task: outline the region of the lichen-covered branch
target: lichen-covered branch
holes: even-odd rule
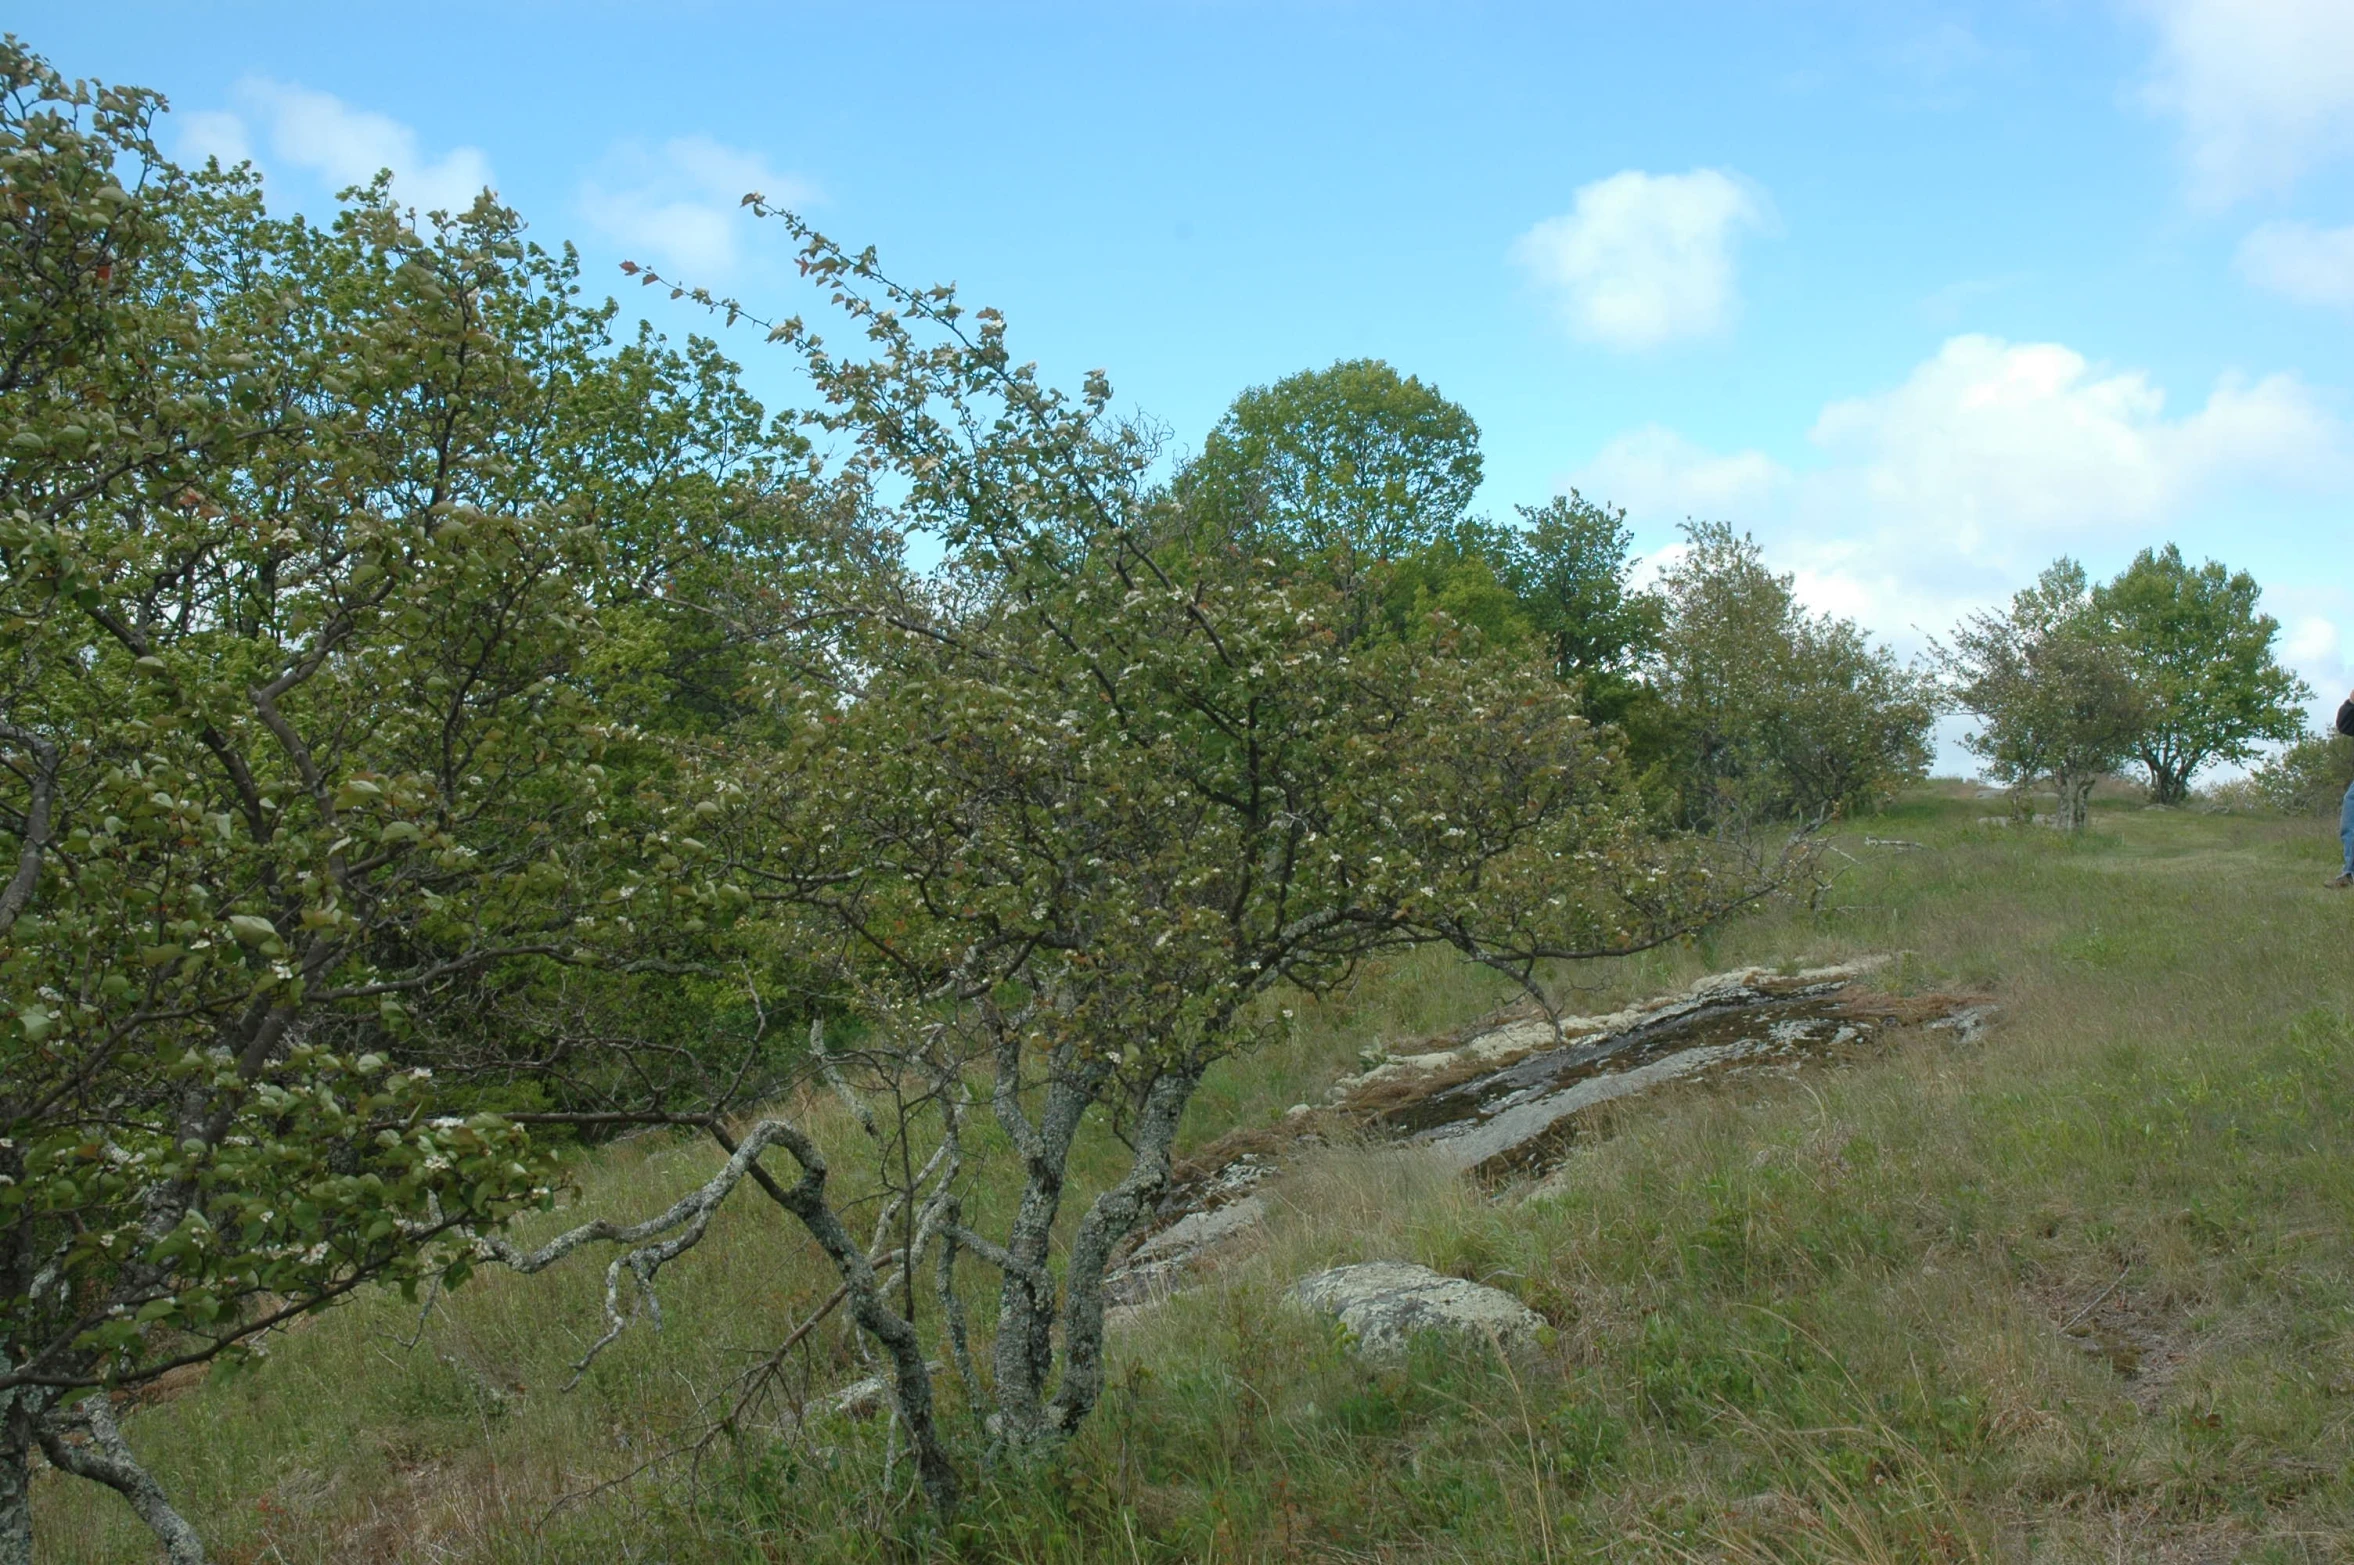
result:
[[[604,1348],[619,1337],[638,1312],[623,1313],[620,1304],[621,1277],[625,1269],[637,1280],[639,1300],[660,1328],[659,1302],[652,1284],[661,1267],[701,1241],[712,1216],[769,1147],[784,1143],[808,1169],[816,1155],[813,1143],[784,1121],[763,1120],[744,1137],[719,1172],[658,1215],[630,1225],[601,1219],[572,1228],[534,1249],[523,1250],[498,1233],[482,1235],[475,1244],[479,1255],[525,1274],[540,1272],[589,1244],[610,1243],[630,1247],[607,1266],[604,1308],[608,1327],[574,1366],[575,1384]],[[822,1160],[815,1164],[822,1179]]]
[[[171,1506],[158,1483],[138,1461],[120,1433],[109,1396],[100,1391],[46,1417],[37,1425],[42,1451],[59,1469],[116,1489],[159,1540],[170,1565],[205,1565],[207,1555],[194,1528]]]
[[[31,751],[28,799],[23,813],[17,866],[4,886],[0,886],[0,934],[6,934],[32,896],[48,850],[60,756],[56,744],[35,732],[0,723],[0,738]]]
[[[1104,1386],[1104,1277],[1116,1246],[1131,1232],[1151,1202],[1166,1186],[1170,1177],[1171,1151],[1184,1109],[1200,1079],[1200,1070],[1181,1066],[1157,1077],[1149,1088],[1132,1135],[1134,1153],[1128,1174],[1092,1201],[1072,1241],[1066,1272],[1063,1376],[1048,1412],[1048,1426],[1063,1434],[1074,1432],[1096,1405]]]

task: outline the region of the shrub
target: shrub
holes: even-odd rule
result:
[[[2335,814],[2347,788],[2354,780],[2354,738],[2321,730],[2304,736],[2258,766],[2245,781],[2245,788],[2260,802],[2287,814]]]
[[[1809,614],[1798,604],[1790,576],[1769,570],[1755,541],[1720,522],[1687,525],[1688,553],[1664,574],[1665,621],[1654,684],[1667,712],[1682,812],[1694,825],[1761,816],[1815,820],[1878,807],[1896,786],[1924,774],[1937,702],[1928,678],[1899,664],[1850,621]]]

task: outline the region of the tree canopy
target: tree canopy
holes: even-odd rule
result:
[[[772,532],[801,446],[770,430],[710,347],[609,342],[610,311],[579,304],[572,260],[534,248],[495,202],[421,220],[366,186],[330,226],[267,216],[250,174],[178,170],[152,144],[153,95],[67,82],[11,41],[0,54],[0,566],[0,828],[14,844],[0,933],[0,1560],[25,1558],[27,1448],[124,1491],[183,1560],[196,1546],[114,1435],[103,1394],[236,1348],[265,1328],[371,1282],[462,1281],[475,1237],[552,1194],[552,1146],[497,1110],[545,1108],[562,1083],[495,1087],[468,1067],[503,1012],[572,974],[690,973],[741,898],[704,872],[660,787],[659,750],[631,720],[741,701],[667,594],[689,567]]]
[[[1483,476],[1478,429],[1468,412],[1416,377],[1402,375],[1383,361],[1363,359],[1302,372],[1240,394],[1178,479],[1177,490],[1201,522],[1253,551],[1332,559],[1346,572],[1399,557],[1439,540],[1466,512]]]
[[[456,1285],[486,1259],[529,1271],[614,1246],[606,1339],[628,1327],[622,1271],[647,1290],[742,1184],[770,1200],[838,1270],[851,1320],[885,1354],[926,1491],[945,1511],[970,1471],[931,1394],[943,1353],[1002,1449],[1066,1436],[1101,1394],[1104,1267],[1166,1181],[1177,1124],[1208,1066],[1267,1037],[1273,988],[1327,989],[1382,952],[1445,945],[1544,994],[1545,964],[1633,952],[1691,933],[1804,873],[1807,853],[1663,831],[1568,685],[1527,654],[1514,540],[1463,515],[1479,470],[1471,420],[1421,384],[1361,363],[1246,395],[1220,436],[1262,552],[1169,521],[1183,503],[1146,482],[1151,440],[1111,418],[1101,375],[1066,397],[1012,361],[1002,318],[890,278],[787,215],[804,267],[872,351],[840,353],[797,318],[772,328],[818,391],[796,427],[769,421],[710,342],[613,338],[614,307],[583,304],[572,257],[539,249],[495,200],[422,217],[363,185],[329,225],[267,215],[251,171],[179,170],[153,146],[154,97],[68,83],[10,43],[1,116],[0,821],[14,863],[0,902],[0,1561],[28,1558],[30,1452],[122,1491],[183,1563],[203,1549],[113,1427],[110,1397],[373,1283]],[[566,1137],[634,1124],[684,1124],[725,1149],[723,1171],[686,1201],[639,1221],[598,1218],[527,1250],[501,1230],[555,1195]],[[749,1127],[738,1116],[795,1080],[838,1088],[903,1162],[854,1182],[869,1145],[834,1147],[777,1108]],[[963,1145],[976,1095],[1018,1152],[1018,1190],[981,1193]],[[1109,1189],[1069,1191],[1073,1138],[1108,1117],[1133,1155]],[[992,1267],[1002,1284],[984,1376],[954,1288],[959,1264]],[[938,571],[910,572],[898,540],[918,527],[946,541]],[[1085,1201],[1068,1251],[1049,1242],[1071,1198]],[[1398,609],[1394,564],[1432,564]],[[920,1264],[943,1277],[936,1309],[912,1288]],[[789,1048],[777,1021],[818,1023]]]
[[[874,357],[852,361],[793,318],[772,335],[799,353],[826,401],[815,417],[854,444],[845,474],[901,478],[900,519],[951,541],[942,575],[889,605],[871,605],[856,689],[806,697],[798,747],[743,756],[740,795],[709,834],[789,941],[815,921],[840,933],[847,979],[877,1019],[867,1082],[928,1081],[926,1173],[892,1188],[893,1210],[914,1215],[880,1257],[839,1256],[858,1320],[890,1353],[898,1402],[935,1504],[952,1506],[964,1480],[934,1410],[932,1358],[953,1363],[997,1440],[1020,1449],[1067,1435],[1089,1415],[1102,1388],[1103,1275],[1115,1248],[1166,1184],[1178,1122],[1208,1067],[1268,1036],[1273,988],[1328,989],[1379,953],[1442,944],[1541,990],[1539,964],[1641,950],[1709,923],[1803,872],[1804,849],[1755,860],[1742,847],[1657,830],[1616,753],[1577,712],[1572,690],[1509,644],[1439,621],[1426,634],[1368,635],[1382,579],[1307,571],[1193,535],[1172,544],[1134,432],[1107,418],[1108,384],[1067,399],[1012,362],[999,317],[965,314],[950,290],[905,287],[783,212],[805,267],[867,331]],[[1021,1189],[997,1232],[966,1224],[961,1126],[967,1085],[1021,1155]],[[879,1284],[933,1262],[991,1266],[1002,1278],[986,1385],[956,1315]],[[1086,1203],[1057,1275],[1051,1239],[1081,1126],[1116,1116],[1131,1154],[1126,1173]],[[797,1216],[825,1243],[824,1152],[780,1119],[771,1131],[807,1171]]]
[[[2279,623],[2258,609],[2260,587],[2246,571],[2232,572],[2212,559],[2193,569],[2173,543],[2142,550],[2118,577],[2092,591],[2092,607],[2122,651],[2142,705],[2143,721],[2131,751],[2147,770],[2153,799],[2169,805],[2186,798],[2192,776],[2210,763],[2246,761],[2256,755],[2258,742],[2300,738],[2311,689],[2274,659]]]
[[[1518,506],[1521,527],[1507,575],[1537,635],[1542,638],[1560,678],[1591,683],[1630,675],[1657,649],[1660,607],[1657,598],[1630,587],[1632,538],[1624,510],[1595,502],[1572,490],[1539,506]]]
[[[2124,649],[2106,630],[2081,565],[2064,557],[2042,572],[2035,585],[2015,594],[2007,610],[1983,612],[1966,620],[1937,654],[1957,704],[1980,719],[1980,725],[1964,742],[1988,762],[1991,775],[2020,789],[2049,778],[2058,792],[2060,823],[2070,831],[2084,827],[2092,787],[2133,753],[2145,726],[2147,710]]]
[[[1663,575],[1664,626],[1660,634],[1656,688],[1672,732],[1668,750],[1684,817],[1698,824],[1767,816],[1819,820],[1838,812],[1873,808],[1899,784],[1924,772],[1937,703],[1925,677],[1903,667],[1851,622],[1807,613],[1797,601],[1791,576],[1771,570],[1754,540],[1723,523],[1691,523],[1685,527],[1686,550]]]

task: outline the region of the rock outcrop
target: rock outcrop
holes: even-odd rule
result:
[[[1185,1288],[1196,1271],[1213,1262],[1215,1254],[1263,1227],[1266,1211],[1264,1199],[1251,1191],[1278,1171],[1278,1164],[1258,1155],[1244,1154],[1226,1162],[1206,1178],[1184,1184],[1171,1202],[1170,1217],[1150,1230],[1104,1278],[1105,1299],[1117,1309],[1146,1306]]]
[[[1503,1291],[1400,1261],[1379,1261],[1339,1267],[1307,1277],[1294,1285],[1289,1296],[1299,1305],[1336,1317],[1349,1332],[1353,1348],[1370,1359],[1392,1363],[1404,1357],[1416,1336],[1433,1332],[1493,1345],[1515,1357],[1537,1349],[1546,1324],[1540,1315]]]
[[[1491,1181],[1542,1174],[1558,1159],[1589,1109],[1682,1080],[1788,1074],[1811,1062],[1831,1063],[1878,1053],[1900,1030],[1974,1043],[1996,1009],[1981,996],[1943,993],[1896,995],[1874,991],[1861,981],[1889,964],[1886,956],[1786,971],[1755,967],[1712,975],[1679,992],[1652,998],[1610,1013],[1550,1020],[1520,1012],[1501,1013],[1443,1042],[1366,1060],[1367,1069],[1336,1084],[1325,1107],[1294,1106],[1278,1125],[1239,1130],[1204,1152],[1173,1182],[1147,1228],[1106,1281],[1106,1293],[1124,1321],[1244,1253],[1264,1226],[1269,1199],[1258,1189],[1299,1146],[1323,1144],[1329,1135],[1379,1138],[1419,1147],[1444,1165]]]

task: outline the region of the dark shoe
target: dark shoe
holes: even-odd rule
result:
[[[2325,885],[2331,888],[2342,888],[2354,887],[2354,874],[2342,873],[2326,881]]]

